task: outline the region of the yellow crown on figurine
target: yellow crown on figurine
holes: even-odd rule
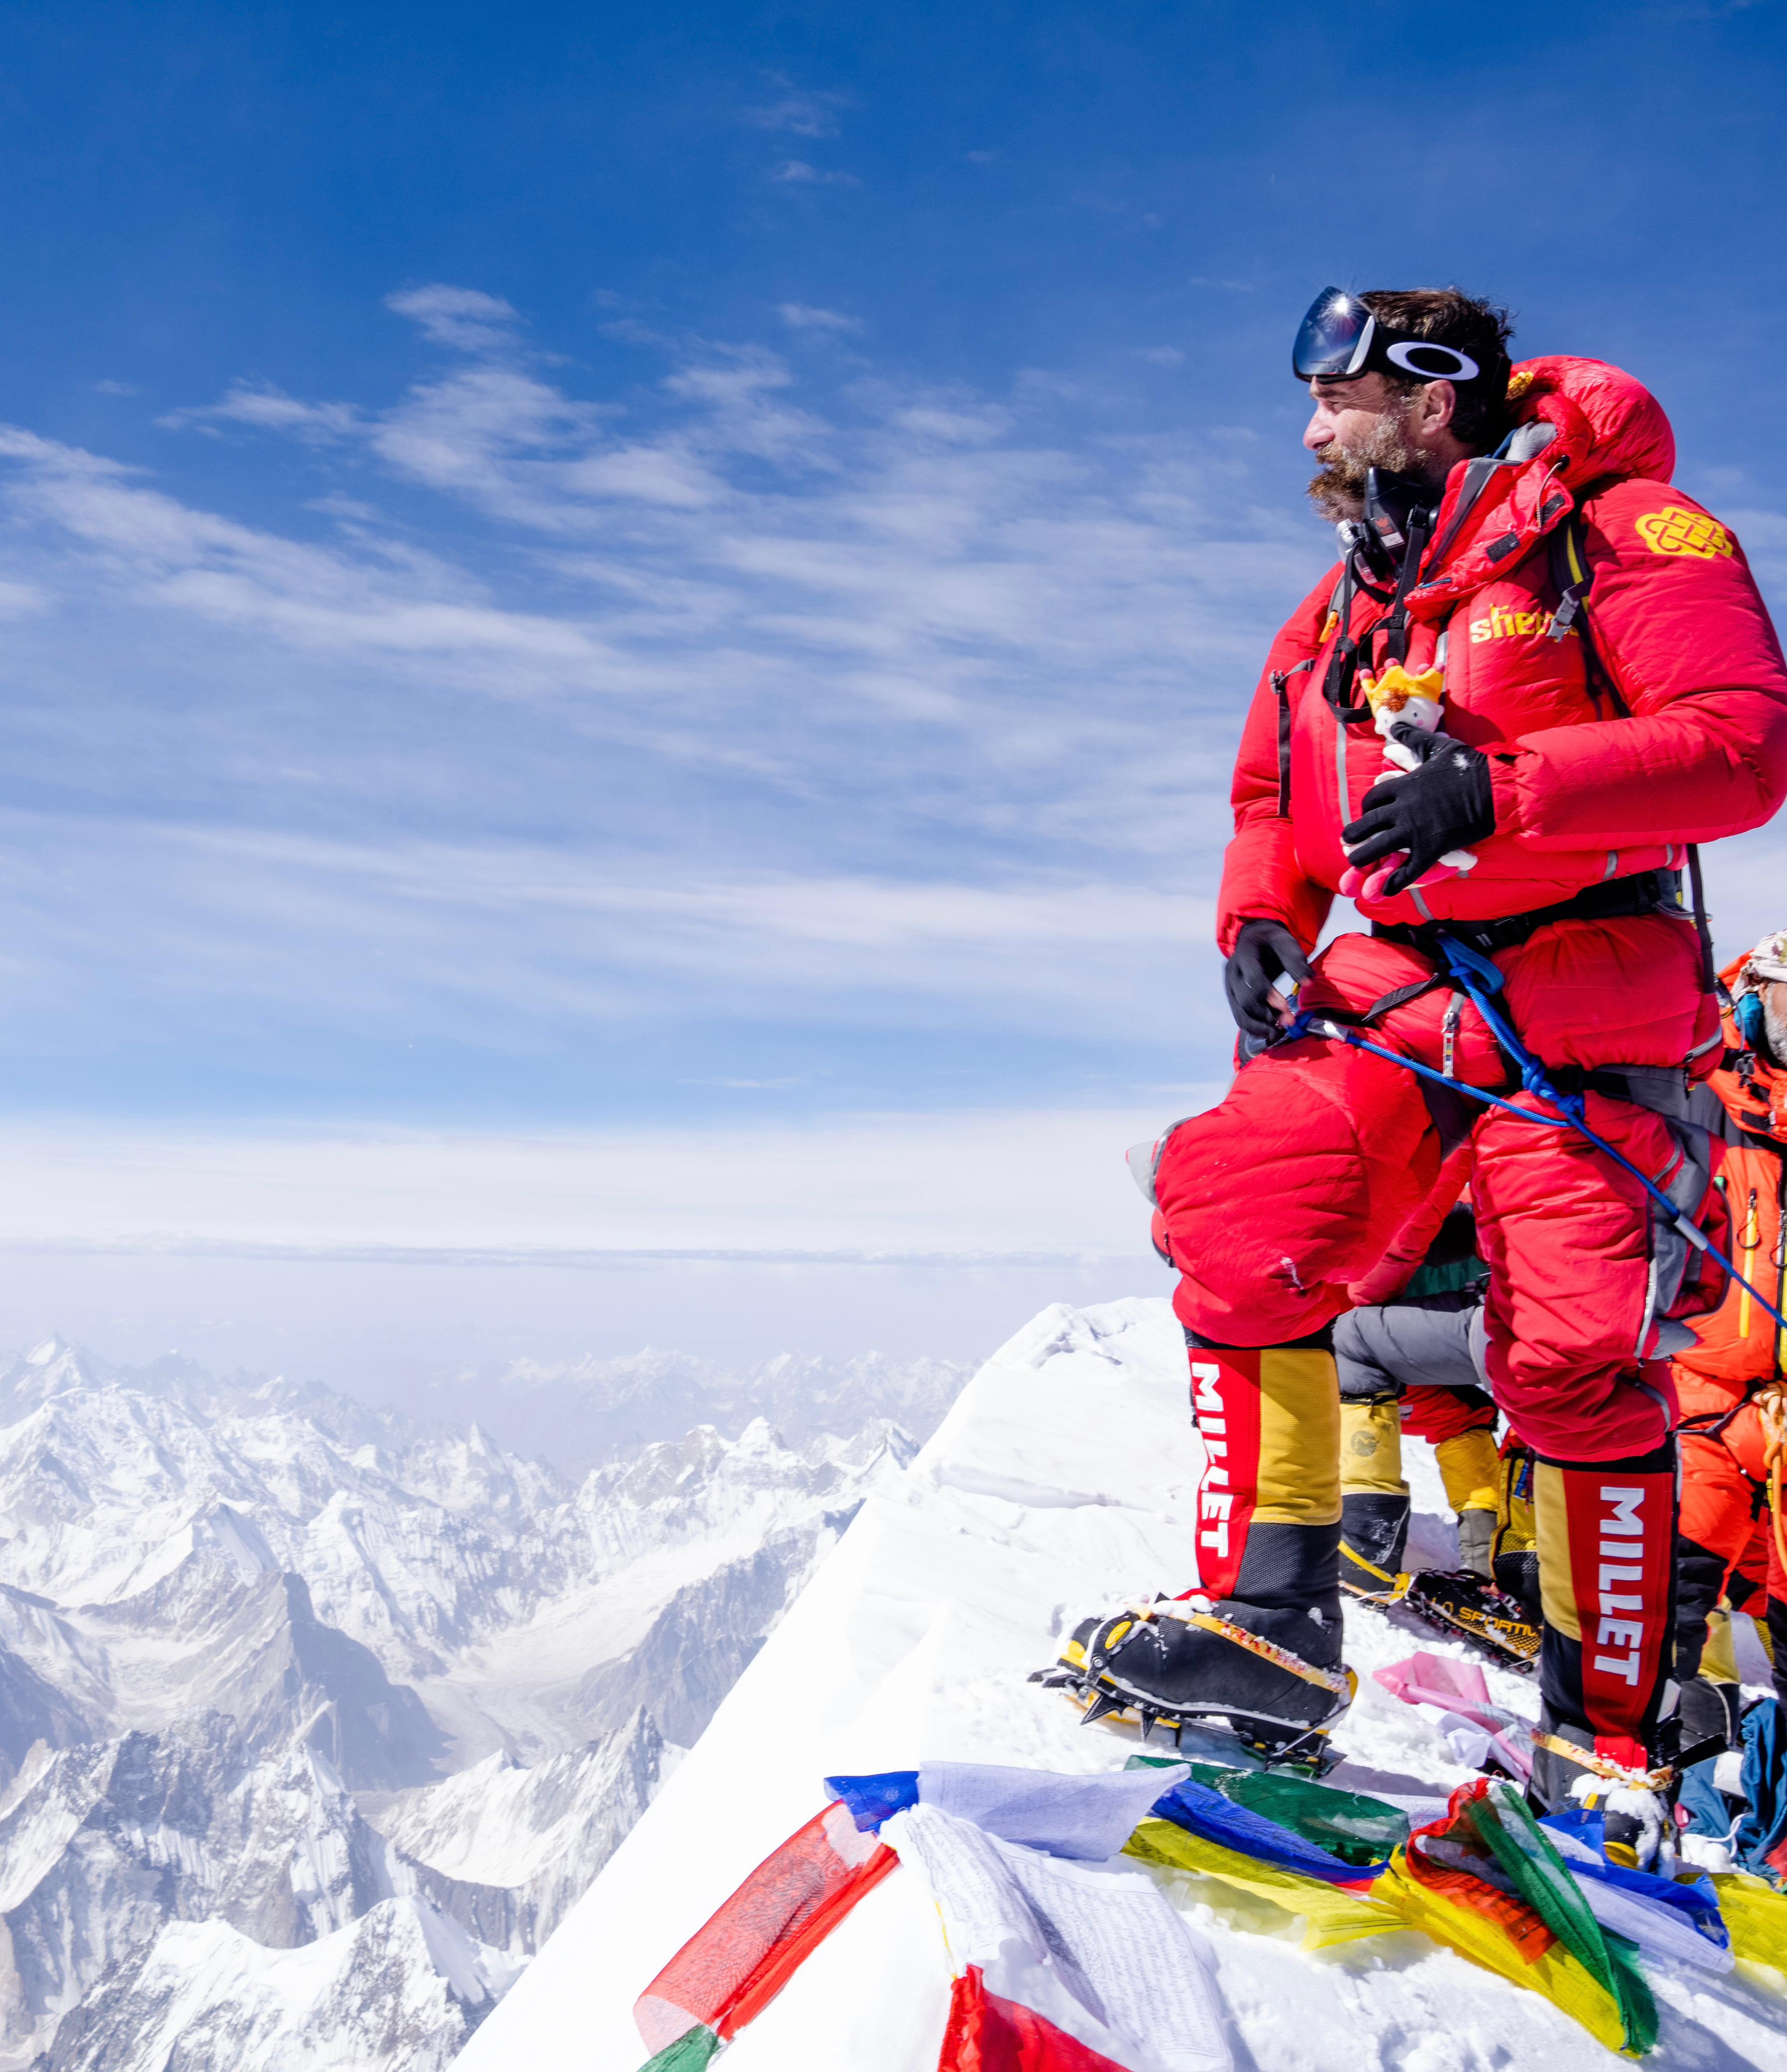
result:
[[[1436,665],[1411,676],[1400,663],[1392,663],[1382,676],[1374,679],[1362,673],[1359,683],[1374,713],[1387,709],[1393,713],[1401,711],[1412,698],[1425,698],[1438,705],[1443,696],[1443,669]]]

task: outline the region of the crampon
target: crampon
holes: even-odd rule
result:
[[[1340,1581],[1342,1592],[1353,1599],[1386,1610],[1400,1603],[1438,1630],[1473,1642],[1503,1666],[1526,1672],[1537,1665],[1541,1629],[1527,1618],[1521,1605],[1476,1572],[1468,1569],[1395,1573],[1371,1564],[1343,1542]]]
[[[1349,1668],[1321,1669],[1222,1615],[1173,1601],[1083,1622],[1055,1666],[1033,1673],[1029,1680],[1066,1694],[1080,1710],[1083,1724],[1136,1727],[1144,1743],[1158,1739],[1179,1750],[1321,1775],[1339,1760],[1325,1729],[1347,1709],[1357,1685]]]
[[[1397,1579],[1403,1586],[1399,1599],[1418,1616],[1444,1632],[1474,1642],[1503,1666],[1526,1672],[1537,1666],[1542,1630],[1527,1618],[1522,1606],[1473,1571],[1429,1571]]]

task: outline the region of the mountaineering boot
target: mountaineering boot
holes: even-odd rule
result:
[[[1434,1449],[1448,1504],[1458,1516],[1459,1566],[1493,1581],[1492,1544],[1498,1521],[1501,1464],[1493,1432],[1486,1427],[1474,1427],[1436,1441]]]
[[[1379,1492],[1345,1490],[1339,1559],[1341,1589],[1349,1595],[1386,1605],[1399,1601],[1407,1581],[1401,1568],[1411,1514],[1411,1498]]]
[[[1543,1618],[1537,1535],[1534,1505],[1534,1457],[1529,1450],[1509,1440],[1501,1456],[1497,1523],[1491,1545],[1491,1575],[1497,1589],[1518,1605],[1527,1619],[1536,1627]]]
[[[1737,1684],[1712,1679],[1703,1671],[1682,1688],[1679,1712],[1684,1742],[1699,1744],[1717,1743],[1720,1750],[1740,1745],[1741,1687]]]
[[[1261,1756],[1318,1755],[1324,1729],[1347,1708],[1356,1686],[1352,1674],[1340,1664],[1340,1629],[1302,1612],[1260,1613],[1193,1598],[1165,1601],[1082,1622],[1063,1651],[1058,1672],[1037,1679],[1074,1690],[1088,1725],[1115,1714],[1138,1720],[1145,1740],[1159,1729],[1177,1742],[1186,1726],[1223,1723],[1228,1733]]]
[[[1475,1574],[1489,1585],[1493,1582],[1493,1548],[1498,1523],[1496,1511],[1473,1507],[1460,1511],[1458,1521],[1459,1556],[1460,1569]]]
[[[1522,1606],[1472,1569],[1447,1572],[1423,1572],[1406,1578],[1403,1602],[1419,1616],[1443,1630],[1476,1642],[1509,1667],[1526,1672],[1535,1667],[1540,1650],[1541,1629],[1538,1622],[1527,1618]]]
[[[1473,1640],[1509,1667],[1527,1671],[1538,1662],[1541,1635],[1529,1495],[1522,1502],[1526,1548],[1518,1548],[1517,1533],[1508,1532],[1505,1568],[1498,1572],[1493,1559],[1498,1532],[1502,1530],[1502,1485],[1516,1478],[1518,1470],[1506,1476],[1492,1433],[1485,1428],[1473,1428],[1436,1442],[1435,1450],[1449,1503],[1458,1515],[1460,1564],[1455,1570],[1422,1572],[1407,1579],[1403,1599],[1409,1609],[1442,1630]],[[1530,1606],[1500,1585],[1501,1574],[1533,1589],[1534,1601]]]
[[[1676,1683],[1672,1679],[1677,1454],[1673,1438],[1644,1456],[1593,1464],[1534,1460],[1531,1489],[1544,1621],[1540,1658],[1541,1714],[1529,1794],[1546,1811],[1584,1804],[1606,1815],[1606,1843],[1642,1868],[1665,1864],[1674,1849],[1673,1802],[1682,1765],[1706,1752],[1683,1746]]]
[[[1596,1739],[1588,1730],[1567,1722],[1547,1726],[1548,1708],[1542,1708],[1542,1729],[1535,1737],[1534,1767],[1528,1788],[1528,1800],[1542,1813],[1584,1809],[1602,1814],[1603,1849],[1610,1861],[1670,1877],[1675,1854],[1674,1803],[1680,1781],[1673,1765],[1630,1769],[1589,1745]]]
[[[1057,1666],[1032,1679],[1074,1692],[1088,1724],[1119,1714],[1139,1720],[1144,1733],[1214,1724],[1259,1756],[1318,1766],[1325,1758],[1324,1728],[1346,1709],[1355,1682],[1340,1663],[1340,1396],[1327,1333],[1291,1345],[1251,1350],[1211,1346],[1188,1332],[1193,1412],[1206,1460],[1196,1505],[1197,1589],[1175,1599],[1092,1617],[1078,1627]]]
[[[1341,1587],[1352,1595],[1386,1605],[1397,1601],[1411,1511],[1410,1493],[1401,1472],[1400,1404],[1395,1396],[1380,1395],[1368,1398],[1342,1399],[1340,1407],[1341,1432],[1340,1476],[1342,1507],[1339,1577]]]
[[[1723,1748],[1739,1746],[1741,1693],[1731,1611],[1722,1605],[1709,1616],[1697,1674],[1682,1685],[1678,1712],[1684,1744],[1718,1740]]]

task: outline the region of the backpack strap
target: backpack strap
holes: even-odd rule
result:
[[[1279,780],[1277,809],[1279,819],[1288,820],[1290,816],[1292,712],[1289,689],[1290,678],[1313,668],[1317,657],[1312,656],[1288,670],[1273,672],[1270,680],[1277,701],[1277,746]]]
[[[1630,717],[1630,711],[1612,674],[1598,656],[1586,608],[1593,578],[1580,508],[1569,513],[1548,536],[1551,582],[1559,594],[1547,637],[1559,641],[1574,629],[1582,642],[1587,687],[1600,713],[1604,699],[1616,717]]]
[[[1584,545],[1580,515],[1574,511],[1552,532],[1550,540],[1551,575],[1560,597],[1548,631],[1549,639],[1560,640],[1567,635],[1579,615],[1593,577]]]
[[[1582,642],[1587,685],[1599,713],[1604,694],[1617,718],[1631,716],[1611,672],[1598,656],[1585,607],[1594,573],[1587,553],[1580,503],[1550,534],[1551,574],[1559,596],[1547,637],[1559,641],[1575,627]],[[1688,844],[1686,856],[1693,904],[1690,911],[1699,938],[1703,989],[1723,1008],[1728,999],[1718,978],[1698,845]],[[1591,484],[1581,494],[1584,502],[1600,484]]]

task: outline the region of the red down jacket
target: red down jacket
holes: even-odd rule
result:
[[[1741,549],[1728,530],[1670,483],[1674,440],[1662,406],[1633,378],[1602,362],[1554,356],[1524,363],[1510,387],[1526,433],[1530,458],[1497,464],[1476,501],[1464,508],[1473,463],[1452,470],[1422,582],[1411,594],[1410,670],[1445,661],[1445,730],[1490,755],[1497,824],[1469,874],[1360,906],[1369,920],[1477,919],[1529,911],[1566,898],[1592,882],[1681,863],[1681,845],[1731,835],[1766,822],[1787,792],[1787,668]],[[1336,625],[1337,567],[1317,585],[1275,640],[1243,731],[1232,793],[1236,832],[1226,855],[1218,937],[1226,955],[1246,918],[1276,918],[1312,947],[1345,867],[1339,829],[1358,815],[1365,793],[1391,769],[1373,730],[1340,725],[1322,690]],[[1547,538],[1576,509],[1592,580],[1582,613],[1561,639],[1551,636],[1560,594]],[[1385,608],[1362,595],[1352,608],[1355,637]],[[1598,668],[1592,676],[1579,628],[1586,623]],[[1619,702],[1596,694],[1610,678]]]

